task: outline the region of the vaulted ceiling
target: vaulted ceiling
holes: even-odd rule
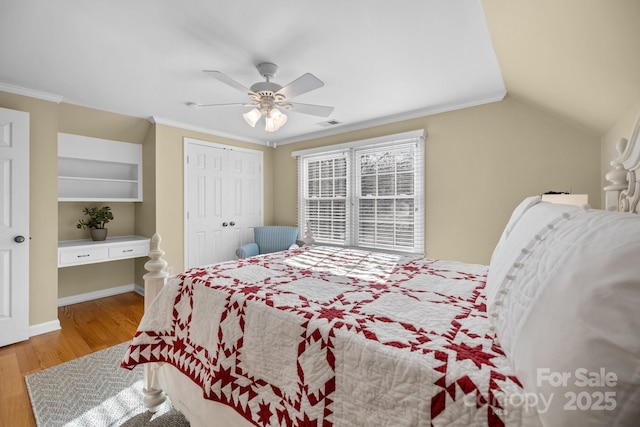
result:
[[[283,143],[496,101],[509,94],[602,135],[640,99],[640,3],[636,0],[428,0],[401,2],[367,0],[307,2],[297,0],[191,1],[153,0],[90,2],[83,0],[58,0],[50,3],[37,0],[0,1],[0,90],[14,91],[115,112],[259,143],[269,140]],[[290,111],[288,123],[275,133],[265,131],[263,122],[252,128],[241,117],[249,108],[240,104],[250,102],[249,96],[201,71],[218,70],[246,87],[263,80],[255,66],[268,60],[280,66],[272,81],[285,85],[308,71],[324,82],[324,86],[296,97],[293,101],[336,107],[327,118]],[[231,103],[236,105],[191,109],[186,104],[191,103]]]

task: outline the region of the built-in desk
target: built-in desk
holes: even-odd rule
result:
[[[93,241],[89,239],[60,241],[58,243],[58,268],[65,267],[97,263],[147,256],[150,246],[150,239],[142,236],[120,236],[116,237],[110,237],[103,241]]]

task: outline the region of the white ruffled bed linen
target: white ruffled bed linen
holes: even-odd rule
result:
[[[524,392],[489,328],[484,291],[487,267],[453,262],[405,258],[362,251],[321,247],[309,247],[195,269],[169,282],[144,317],[122,365],[129,368],[147,362],[169,362],[199,386],[204,397],[231,405],[242,417],[256,425],[298,425],[306,423],[321,425],[456,426],[539,426],[538,409],[523,401]]]
[[[516,209],[515,226],[507,228],[492,257],[487,283],[488,314],[498,339],[528,394],[538,396],[550,402],[549,407],[539,413],[544,426],[640,426],[640,215],[612,212],[545,203],[530,197]]]

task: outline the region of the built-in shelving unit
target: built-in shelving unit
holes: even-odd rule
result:
[[[142,201],[142,145],[76,135],[58,133],[58,201],[102,201],[123,202]]]

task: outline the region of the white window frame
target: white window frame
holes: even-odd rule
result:
[[[329,146],[292,152],[292,156],[298,158],[298,225],[303,236],[306,232],[307,226],[305,218],[306,214],[307,187],[306,166],[309,161],[316,161],[343,155],[347,157],[347,196],[346,229],[344,241],[334,240],[325,240],[314,235],[316,243],[349,247],[358,247],[389,252],[407,253],[424,255],[424,177],[425,173],[424,164],[424,130],[418,130],[376,138]],[[387,149],[393,150],[402,147],[406,147],[411,144],[415,144],[414,173],[414,187],[413,246],[387,244],[383,242],[359,243],[359,206],[360,172],[358,165],[359,154],[365,151],[383,151]],[[395,196],[396,199],[406,196]]]

